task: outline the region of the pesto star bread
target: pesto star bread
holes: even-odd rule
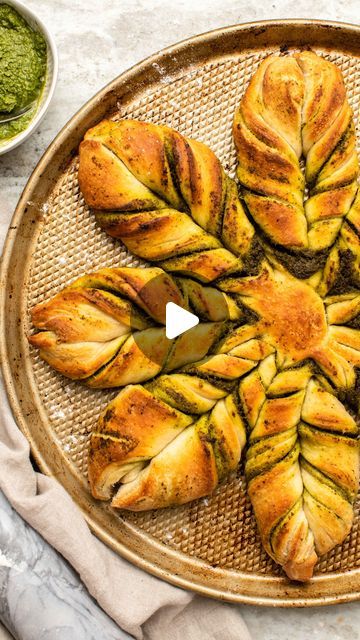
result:
[[[308,50],[292,56],[270,56],[259,66],[235,114],[234,135],[238,158],[238,185],[226,175],[219,161],[209,148],[167,127],[129,120],[117,122],[106,120],[88,131],[80,147],[79,183],[85,199],[104,231],[121,240],[131,252],[157,266],[151,268],[106,270],[85,277],[33,311],[34,324],[42,331],[30,338],[47,361],[61,371],[96,387],[119,386],[124,387],[101,416],[90,441],[89,478],[93,495],[123,509],[140,510],[184,503],[210,493],[238,464],[244,449],[248,489],[265,549],[293,580],[310,580],[317,558],[339,544],[350,531],[359,475],[357,373],[360,363],[359,219],[360,205],[354,125],[339,68]],[[171,346],[164,343],[164,318],[159,309],[170,291],[174,301],[197,312],[201,319],[196,336],[181,336]],[[141,286],[155,268],[160,276],[159,295],[141,300]],[[70,325],[68,308],[79,309]],[[158,354],[144,361],[149,348]],[[89,348],[90,333],[96,346]],[[144,346],[135,353],[134,344]]]

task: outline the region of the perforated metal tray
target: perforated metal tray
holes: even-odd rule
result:
[[[297,20],[236,26],[195,37],[153,56],[116,79],[85,105],[64,128],[46,152],[30,179],[19,203],[10,228],[3,259],[1,312],[2,316],[1,348],[5,381],[14,413],[20,427],[30,441],[33,453],[41,469],[59,480],[79,505],[95,533],[116,551],[140,567],[177,585],[208,595],[232,601],[281,606],[308,606],[360,598],[360,546],[359,505],[352,532],[343,543],[322,559],[310,584],[302,586],[288,581],[262,548],[240,470],[210,497],[181,507],[140,514],[117,513],[103,503],[93,500],[89,492],[86,473],[88,436],[100,412],[116,393],[87,389],[56,374],[29,347],[25,336],[31,331],[27,312],[34,304],[57,292],[71,279],[87,271],[106,266],[139,264],[119,243],[106,236],[96,225],[79,192],[77,180],[77,147],[86,129],[106,116],[136,118],[172,126],[184,134],[209,144],[230,174],[234,175],[235,161],[231,130],[234,109],[259,62],[271,52],[308,46],[338,64],[343,72],[356,119],[359,111],[360,60],[360,28],[349,25]]]

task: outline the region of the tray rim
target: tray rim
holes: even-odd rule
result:
[[[21,195],[11,220],[5,241],[0,266],[0,326],[6,328],[6,309],[10,261],[18,239],[20,241],[21,234],[19,230],[30,195],[36,187],[47,164],[53,161],[57,151],[78,128],[86,117],[100,105],[104,97],[125,85],[155,62],[185,50],[190,46],[197,45],[232,32],[258,31],[259,34],[281,27],[292,27],[296,28],[310,26],[332,29],[338,32],[349,32],[359,38],[359,56],[360,54],[360,26],[355,24],[324,20],[300,19],[273,20],[237,24],[212,30],[183,40],[159,51],[137,63],[104,86],[79,109],[62,128],[47,148],[30,176]],[[83,514],[92,531],[111,548],[136,566],[179,587],[192,590],[203,595],[231,602],[266,606],[289,607],[302,607],[326,605],[356,600],[360,600],[360,568],[342,571],[334,574],[317,574],[310,585],[319,585],[321,594],[305,597],[309,585],[299,588],[285,579],[267,575],[262,576],[229,569],[221,570],[239,575],[239,581],[249,584],[260,583],[260,595],[230,592],[220,588],[208,586],[182,576],[142,557],[121,542],[117,541],[97,523],[91,512],[78,503]],[[29,442],[32,453],[42,472],[51,477],[56,477],[33,438],[22,408],[8,354],[6,331],[0,331],[0,362],[9,403],[18,426]],[[287,594],[292,592],[291,597],[265,596],[266,584],[269,588],[272,582],[281,585],[280,591]],[[205,562],[196,558],[181,554],[195,565],[208,567]],[[335,582],[340,582],[343,577],[348,585],[348,590],[336,588]],[[164,545],[156,539],[153,544],[160,552],[164,552]],[[166,554],[177,556],[180,552],[166,547]],[[243,50],[262,50],[258,47],[244,47]],[[321,583],[326,583],[324,595]]]

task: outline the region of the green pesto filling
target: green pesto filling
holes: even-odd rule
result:
[[[41,34],[33,30],[21,15],[13,8],[6,4],[0,4],[0,115],[18,111],[33,102],[39,100],[44,84],[46,73],[47,48],[45,39]],[[12,138],[26,128],[37,110],[37,103],[33,108],[17,119],[7,123],[0,123],[0,141]]]
[[[224,438],[218,435],[215,425],[212,424],[211,419],[208,414],[200,418],[196,424],[196,429],[200,439],[205,445],[207,447],[212,449],[214,455],[217,473],[219,482],[221,482],[228,473],[229,471],[229,463]]]

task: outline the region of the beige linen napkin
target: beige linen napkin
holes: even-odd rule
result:
[[[140,640],[244,640],[250,640],[250,636],[241,616],[239,608],[201,597],[172,586],[136,568],[109,549],[91,533],[79,509],[62,487],[56,480],[34,471],[29,458],[29,444],[18,428],[11,413],[3,386],[0,379],[0,488],[20,515],[69,561],[79,574],[89,591],[103,608],[117,623],[120,627]]]

